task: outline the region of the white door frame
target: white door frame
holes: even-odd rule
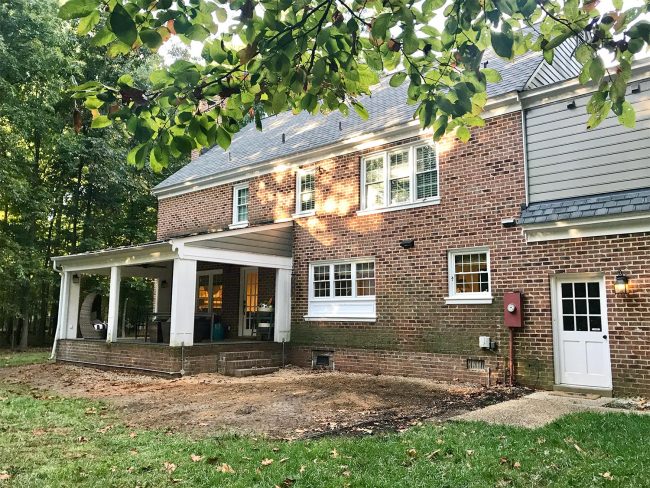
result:
[[[590,273],[563,273],[550,276],[551,307],[553,338],[554,372],[555,385],[562,385],[562,372],[560,327],[563,327],[559,319],[559,315],[561,311],[561,305],[558,291],[561,283],[578,281],[583,280],[598,280],[600,285],[601,313],[602,325],[603,329],[602,334],[607,334],[607,345],[609,353],[609,385],[601,388],[612,388],[611,358],[610,337],[609,328],[605,274],[601,272]],[[580,385],[570,385],[573,386],[597,389],[601,387],[592,387]]]
[[[259,301],[259,267],[251,266],[245,267],[240,267],[240,283],[239,290],[240,288],[239,299],[239,336],[244,338],[244,332],[245,316],[244,307],[246,290],[245,283],[245,276],[247,271],[251,271],[255,270],[258,274],[258,303]]]

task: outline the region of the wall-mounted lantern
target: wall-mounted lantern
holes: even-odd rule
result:
[[[614,288],[615,290],[615,294],[619,295],[623,295],[628,293],[629,289],[629,279],[620,269],[617,275],[616,275]]]
[[[168,283],[167,280],[161,280],[160,284],[160,288],[166,288],[168,287]]]
[[[80,282],[80,276],[77,274],[73,274],[72,278],[72,282],[75,284],[81,283]]]
[[[415,240],[413,239],[408,239],[400,241],[400,246],[404,249],[411,249],[415,247]]]

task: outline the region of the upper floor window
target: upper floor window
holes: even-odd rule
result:
[[[435,146],[427,144],[421,144],[408,147],[403,147],[370,155],[362,159],[362,210],[369,210],[404,206],[420,202],[438,201],[439,194],[438,183],[438,167]]]
[[[244,224],[248,223],[249,189],[248,182],[243,184],[234,185],[233,202],[233,224]]]
[[[474,248],[470,249],[454,250],[449,252],[449,295],[446,300],[447,303],[492,303],[489,250],[485,248]]]
[[[296,204],[296,214],[312,214],[315,210],[315,169],[309,170],[298,170],[297,175]]]

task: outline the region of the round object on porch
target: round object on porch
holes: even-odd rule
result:
[[[101,296],[97,293],[89,293],[84,299],[80,308],[79,317],[79,327],[82,337],[88,339],[105,339],[107,333],[106,329],[102,330],[96,330],[94,326],[95,322],[101,322],[98,311],[97,302],[101,303]]]

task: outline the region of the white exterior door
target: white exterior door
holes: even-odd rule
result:
[[[255,326],[256,315],[258,310],[258,294],[259,290],[258,271],[258,267],[247,267],[241,269],[240,284],[240,326],[239,330],[240,336],[252,336]]]
[[[556,379],[560,384],[599,388],[611,388],[612,384],[604,277],[597,276],[593,277],[569,274],[555,279],[554,290],[554,302],[555,353],[557,370]]]

